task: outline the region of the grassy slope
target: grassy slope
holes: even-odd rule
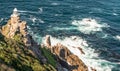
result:
[[[56,71],[54,67],[55,67],[55,61],[53,57],[52,57],[50,53],[48,54],[45,54],[45,55],[48,59],[48,64],[41,64],[41,62],[34,56],[32,51],[26,48],[20,39],[21,39],[19,34],[18,36],[17,34],[14,38],[14,40],[12,39],[8,39],[4,37],[0,34],[0,71],[6,71],[4,70],[11,71],[9,70],[14,71]],[[48,53],[46,49],[42,49],[42,50],[44,53]],[[51,62],[49,59],[49,58],[53,60]],[[50,57],[49,55],[50,54]]]

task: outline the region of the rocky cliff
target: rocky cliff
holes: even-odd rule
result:
[[[67,47],[59,43],[54,46],[51,46],[50,36],[46,36],[46,43],[43,45],[39,45],[33,40],[31,35],[27,32],[27,25],[26,21],[24,21],[20,20],[19,14],[16,8],[13,11],[13,13],[8,21],[5,25],[1,27],[0,32],[0,71],[88,71],[88,70],[87,66],[83,63],[81,59],[80,59],[75,55],[70,52]],[[80,49],[83,54],[85,53]]]
[[[10,19],[8,21],[6,25],[2,26],[1,32],[2,34],[3,35],[7,38],[15,39],[13,38],[16,34],[20,34],[22,36],[23,42],[24,42],[26,46],[31,46],[31,42],[29,34],[27,32],[27,28],[26,21],[21,21],[19,16],[19,12],[18,14],[16,7],[13,11],[13,14],[12,14]]]
[[[21,21],[19,16],[19,12],[18,14],[16,7],[13,11],[13,15],[12,13],[11,17],[5,25],[1,27],[0,32],[0,71],[56,71],[56,63],[55,59],[51,56],[47,57],[50,58],[53,60],[54,64],[50,61],[49,62],[45,55],[41,52],[46,50],[42,49],[44,50],[40,50],[40,45],[36,45],[38,44],[31,38],[33,37],[29,35],[27,31],[27,26],[25,21]],[[52,55],[51,53],[48,54]],[[46,51],[47,53],[47,50]]]
[[[58,43],[54,46],[51,46],[50,37],[51,36],[47,35],[46,38],[45,46],[49,49],[50,49],[51,53],[53,53],[55,56],[58,62],[65,68],[69,71],[88,71],[88,70],[87,66],[83,63],[81,59],[77,58],[79,57],[71,53],[69,49],[65,46],[60,43]]]

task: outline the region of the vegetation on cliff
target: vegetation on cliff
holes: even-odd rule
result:
[[[1,27],[0,30],[0,71],[56,71],[55,66],[56,68],[55,63],[55,61],[53,57],[52,58],[52,54],[47,52],[47,50],[46,49],[42,49],[40,50],[39,48],[41,47],[31,38],[33,37],[29,35],[27,31],[27,26],[25,21],[21,21],[18,13],[16,7],[13,11],[13,14],[12,14],[10,19],[8,20],[7,24]],[[43,54],[41,54],[41,50],[43,51]],[[44,53],[48,53],[49,54],[46,54]],[[51,60],[48,59],[50,58]]]
[[[20,34],[15,35],[15,38],[14,39],[10,39],[6,38],[0,34],[0,71],[5,71],[3,70],[11,71],[9,70],[14,71],[52,71],[50,70],[55,71],[55,68],[51,65],[55,65],[51,63],[54,61],[55,60],[50,56],[48,54],[49,58],[51,58],[53,61],[52,62],[49,60],[48,62],[50,63],[43,64],[38,60],[32,51],[33,50],[28,49],[24,44],[21,43],[24,43],[19,40],[21,37],[17,36]],[[45,54],[46,50],[44,49],[42,49],[44,52]]]
[[[49,63],[53,66],[56,67],[56,63],[57,64],[55,59],[54,58],[53,54],[47,49],[44,47],[45,48],[40,48],[40,49],[45,57],[47,58],[48,62]]]
[[[46,36],[45,44],[41,45],[41,46],[34,41],[31,35],[30,36],[27,30],[27,26],[25,21],[21,21],[18,13],[16,7],[13,11],[13,15],[12,13],[10,20],[7,23],[7,24],[1,27],[0,32],[0,71],[67,71],[65,70],[72,71],[87,71],[88,69],[86,65],[75,55],[71,53],[69,49],[65,46],[59,43],[54,46],[51,46],[50,35]]]

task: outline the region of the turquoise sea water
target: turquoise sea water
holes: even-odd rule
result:
[[[18,10],[20,14],[22,20],[26,20],[27,21],[30,34],[33,35],[35,40],[39,43],[41,43],[44,36],[48,34],[52,36],[52,38],[55,38],[58,40],[62,40],[66,38],[71,38],[71,36],[77,36],[78,39],[82,41],[81,39],[83,39],[88,43],[85,43],[89,46],[83,48],[88,54],[87,53],[84,57],[83,55],[83,60],[87,57],[89,58],[88,64],[89,66],[90,62],[94,62],[90,65],[95,68],[98,68],[98,71],[120,71],[120,0],[10,0],[8,1],[4,0],[0,0],[0,25],[1,25],[5,24],[10,17],[10,16],[12,12],[15,7],[19,9]],[[89,19],[89,17],[92,21],[92,23],[86,23],[86,19]],[[53,40],[56,41],[55,39]]]

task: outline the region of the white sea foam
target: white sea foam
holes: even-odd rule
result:
[[[120,35],[116,35],[114,38],[118,40],[120,40]]]
[[[29,11],[19,10],[17,11],[19,12],[21,12],[24,13]]]
[[[30,19],[31,19],[34,24],[37,19],[34,17],[30,17]]]
[[[36,13],[37,14],[39,12],[35,11],[28,11],[22,10],[18,10],[19,13]]]
[[[113,15],[118,16],[118,14],[117,13],[113,13]]]
[[[102,28],[105,27],[110,27],[108,25],[104,23],[105,24],[99,24],[101,23],[97,21],[97,20],[89,18],[85,18],[81,20],[75,20],[72,22],[72,26],[73,25],[77,26],[77,29],[81,32],[85,34],[87,34],[94,33],[98,31],[102,31]]]
[[[56,14],[53,16],[62,16],[62,14]]]
[[[39,22],[41,23],[45,23],[42,19],[38,19]]]
[[[29,18],[33,23],[37,22],[42,23],[46,23],[41,19],[39,17],[39,19],[31,15],[30,14],[30,18]]]
[[[5,19],[3,18],[1,18],[0,21],[1,22]]]
[[[43,38],[42,36],[37,33],[35,34],[32,28],[29,27],[31,26],[27,26],[28,32],[37,43],[38,41],[38,44],[40,44]]]
[[[41,6],[39,9],[39,13],[42,13],[43,12],[43,8]]]
[[[56,39],[58,38],[51,37],[51,45],[53,46],[57,44],[58,43],[60,43],[67,47],[68,47],[68,48],[72,53],[76,55],[88,66],[89,70],[90,71],[91,71],[90,67],[94,68],[98,71],[113,71],[111,70],[113,66],[112,66],[111,62],[109,62],[105,60],[100,59],[98,56],[100,54],[96,53],[95,54],[95,50],[91,48],[90,47],[90,46],[87,41],[86,42],[83,38],[76,36],[72,36],[70,37],[66,37],[66,38],[62,40],[63,39]],[[82,49],[85,54],[81,54],[80,50],[77,48],[82,48]],[[43,43],[45,43],[44,40],[43,38]]]
[[[51,5],[59,5],[59,3],[51,3]]]
[[[76,28],[72,26],[70,27],[54,27],[50,29],[52,30],[72,30],[76,29]]]
[[[101,37],[103,38],[107,38],[108,36],[108,34],[105,34]]]

